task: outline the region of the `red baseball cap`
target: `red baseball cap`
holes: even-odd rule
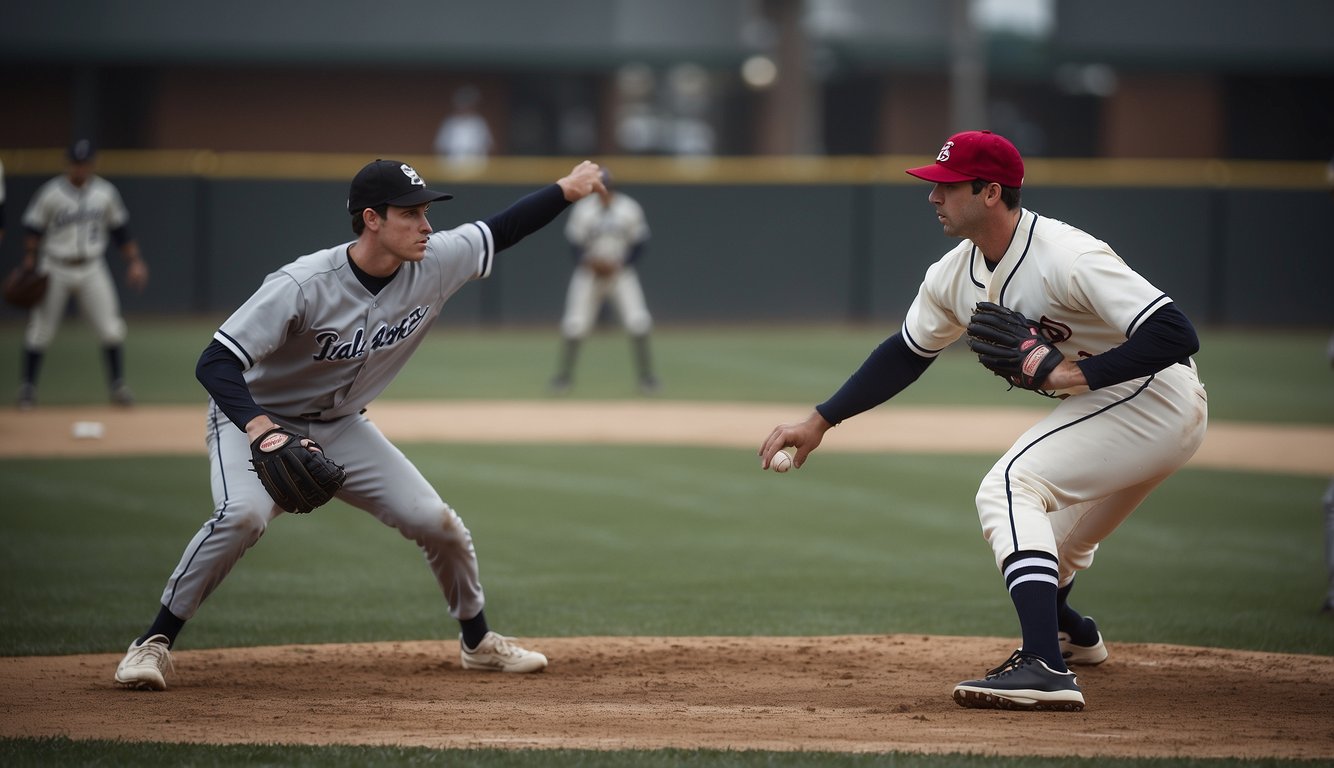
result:
[[[1024,164],[1019,152],[1010,141],[989,131],[965,131],[952,136],[945,142],[933,164],[905,170],[909,175],[936,183],[956,183],[978,179],[998,183],[1006,187],[1021,188],[1024,175]]]

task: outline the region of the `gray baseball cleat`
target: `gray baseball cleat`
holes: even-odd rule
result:
[[[132,393],[128,386],[122,382],[118,382],[111,387],[110,394],[111,402],[117,406],[128,407],[134,405],[134,398]]]
[[[983,679],[962,682],[955,686],[952,697],[961,706],[971,708],[1055,711],[1082,711],[1085,701],[1073,672],[1060,673],[1053,670],[1038,656],[1024,653],[1022,649],[1014,652],[1003,664],[988,672]]]
[[[118,684],[130,688],[161,691],[166,689],[165,675],[173,669],[168,639],[160,634],[149,637],[142,643],[132,642],[125,656],[119,664],[115,674],[115,680]]]
[[[31,384],[26,383],[21,385],[17,399],[17,408],[21,411],[31,411],[36,405],[36,396],[35,387]]]

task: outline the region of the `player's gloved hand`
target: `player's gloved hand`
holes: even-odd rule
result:
[[[1039,327],[1018,312],[990,302],[979,302],[968,326],[968,347],[977,354],[982,365],[1015,386],[1034,391],[1040,391],[1048,376],[1064,359],[1062,353],[1043,336]]]
[[[317,443],[280,427],[273,427],[251,443],[252,465],[262,484],[276,503],[287,512],[307,513],[331,500],[347,479],[344,467],[327,458]]]

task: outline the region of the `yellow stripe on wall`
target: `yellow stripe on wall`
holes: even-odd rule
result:
[[[923,184],[902,171],[930,160],[921,156],[889,155],[883,156],[787,156],[692,158],[625,156],[589,157],[612,168],[619,182],[650,184],[882,184]],[[1323,189],[1328,186],[1325,163],[1189,159],[1066,159],[1034,158],[1027,161],[1025,186],[1122,187],[1183,187]],[[233,178],[311,180],[349,180],[370,159],[370,155],[273,152],[215,152],[207,150],[105,150],[97,156],[97,172],[107,176],[195,176],[224,179]],[[583,157],[496,157],[478,171],[455,169],[433,155],[407,155],[395,157],[414,166],[430,183],[539,184],[560,178]],[[55,175],[66,169],[64,149],[0,150],[7,175]]]

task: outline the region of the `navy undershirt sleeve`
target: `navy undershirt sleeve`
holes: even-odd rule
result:
[[[567,208],[570,204],[559,185],[554,183],[523,197],[504,210],[484,219],[495,240],[495,251],[499,252],[517,243],[525,237],[546,225]]]
[[[229,349],[214,339],[201,355],[196,368],[196,376],[222,412],[240,429],[244,431],[246,423],[265,413],[253,399],[244,378],[242,363]]]
[[[1159,372],[1172,364],[1184,362],[1200,349],[1197,333],[1187,317],[1172,303],[1168,303],[1147,318],[1126,342],[1108,351],[1076,362],[1084,374],[1090,389],[1097,389]]]
[[[626,266],[634,264],[642,257],[646,249],[646,242],[641,242],[635,244],[631,249],[625,261]]]
[[[815,408],[824,419],[834,425],[885,402],[918,379],[935,358],[926,358],[913,353],[899,332],[885,340],[873,351],[862,365],[842,386],[834,395]]]
[[[118,247],[122,247],[134,237],[129,229],[128,225],[123,225],[110,231],[111,238],[114,244]]]

